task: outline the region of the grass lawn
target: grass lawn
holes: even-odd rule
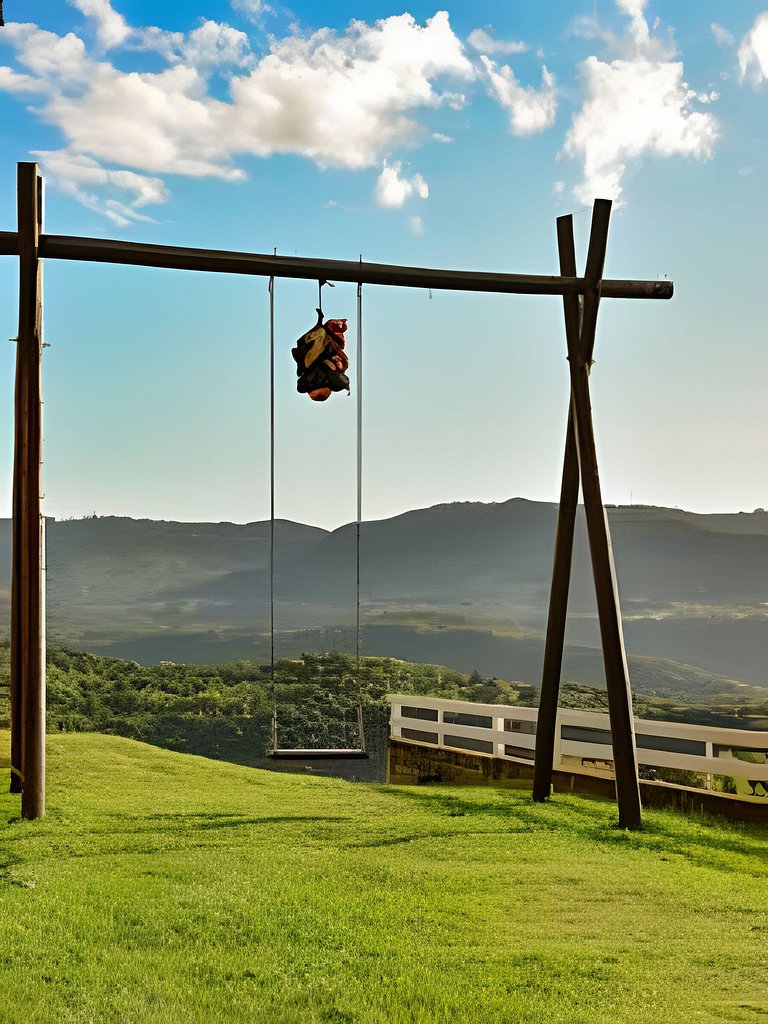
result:
[[[35,824],[18,820],[19,797],[0,795],[0,1020],[5,1024],[188,1024],[513,1024],[768,1022],[768,835],[765,829],[714,823],[667,812],[648,812],[644,832],[630,835],[614,828],[615,808],[609,803],[560,795],[551,805],[533,805],[526,791],[366,786],[300,775],[278,775],[173,753],[110,736],[50,735],[48,816]]]

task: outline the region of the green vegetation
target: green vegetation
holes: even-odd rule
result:
[[[269,667],[241,661],[220,665],[167,664],[146,666],[59,646],[50,646],[47,665],[47,722],[49,732],[98,732],[115,734],[172,749],[250,765],[263,764],[271,730],[272,688]],[[280,659],[275,666],[281,745],[332,747],[356,742],[356,710],[359,694],[363,703],[367,739],[382,778],[389,714],[388,694],[394,692],[429,694],[472,701],[529,704],[537,698],[534,687],[455,672],[442,666],[414,664],[387,658],[362,658],[359,668],[351,655],[328,653],[320,655],[306,654],[299,660]],[[8,675],[8,643],[0,645],[0,680]]]
[[[116,737],[72,734],[49,736],[49,814],[37,823],[18,822],[18,797],[0,796],[2,866],[0,870],[0,1014],[5,1024],[187,1024],[456,1024],[645,1024],[708,1024],[762,1020],[768,986],[768,836],[757,828],[728,826],[673,813],[649,812],[643,833],[619,832],[611,803],[561,796],[546,805],[532,805],[527,791],[363,786],[314,777],[279,775],[167,752]]]
[[[172,664],[148,667],[65,648],[53,648],[48,655],[48,726],[51,731],[96,731],[117,734],[174,749],[250,764],[263,762],[271,727],[272,691],[269,667],[242,661],[217,666]],[[275,678],[282,745],[338,746],[355,741],[357,697],[363,696],[367,731],[384,751],[389,710],[386,694],[393,692],[426,693],[477,701],[517,699],[523,691],[532,694],[534,688],[472,678],[439,666],[409,664],[392,659],[363,658],[359,667],[350,655],[331,653],[321,655],[307,654],[296,660],[281,660],[276,663]]]
[[[119,735],[175,750],[250,765],[263,766],[271,728],[272,698],[269,668],[245,660],[219,665],[165,664],[150,667],[53,645],[47,654],[48,728],[51,732],[99,732]],[[305,654],[298,660],[281,659],[275,664],[281,745],[332,747],[357,743],[356,712],[358,686],[363,698],[366,736],[372,757],[370,778],[383,778],[389,711],[388,694],[397,692],[487,703],[537,706],[538,689],[526,683],[483,677],[476,671],[468,675],[441,666],[412,663],[390,658],[363,658],[358,670],[353,656],[338,653]],[[722,707],[718,693],[713,706],[634,692],[634,713],[640,718],[717,725],[749,724],[754,720],[734,718],[732,707]],[[574,709],[607,711],[606,691],[567,681],[561,688],[560,705]],[[0,644],[0,681],[8,676],[8,643]],[[7,720],[7,701],[0,693],[0,725]]]

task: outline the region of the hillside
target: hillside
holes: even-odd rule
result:
[[[48,524],[49,635],[97,652],[148,662],[165,660],[207,662],[269,656],[268,524],[186,524],[104,517]],[[363,524],[361,582],[365,652],[445,663],[463,669],[538,682],[556,521],[556,506],[515,499],[499,504],[458,503],[417,510],[386,520]],[[693,666],[710,674],[759,686],[768,682],[768,512],[715,516],[635,506],[609,509],[629,653]],[[355,581],[354,527],[346,526],[330,532],[281,520],[276,526],[275,607],[279,654],[294,657],[311,641],[317,649],[352,649],[349,629],[354,623]],[[584,524],[578,523],[568,636],[568,675],[587,683],[601,682],[599,644]],[[9,523],[0,523],[0,595],[8,618]]]
[[[0,793],[4,854],[0,880],[0,996],[5,1024],[77,1022],[164,1024],[298,1024],[442,1024],[450,1020],[489,1024],[516,1019],[562,1024],[645,1024],[651,1006],[656,1024],[757,1021],[765,1002],[768,973],[759,940],[768,926],[768,840],[763,829],[718,825],[667,812],[649,812],[644,833],[617,833],[614,804],[562,795],[549,804],[533,805],[527,791],[355,786],[336,780],[279,775],[162,751],[116,737],[69,735],[49,738],[49,815],[35,823],[18,821],[18,798]]]

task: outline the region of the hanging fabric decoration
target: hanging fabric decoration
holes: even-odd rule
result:
[[[297,391],[308,394],[313,401],[325,401],[332,393],[350,389],[349,379],[344,371],[348,368],[349,360],[344,350],[345,344],[344,335],[347,329],[347,319],[331,319],[324,322],[322,310],[317,308],[318,320],[316,325],[298,340],[292,354],[297,364]]]

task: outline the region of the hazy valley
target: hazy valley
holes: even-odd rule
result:
[[[361,597],[364,653],[442,664],[463,671],[533,683],[539,682],[556,518],[555,505],[515,499],[500,504],[457,503],[413,511],[388,520],[366,523],[361,528]],[[50,636],[94,652],[149,663],[165,660],[210,663],[242,658],[269,660],[269,524],[192,524],[104,517],[48,523],[48,627]],[[768,514],[698,515],[677,510],[634,506],[609,511],[634,686],[646,692],[677,696],[724,693],[741,684],[765,688],[768,680]],[[280,520],[276,525],[275,586],[276,653],[293,657],[306,650],[354,650],[355,594],[355,526],[331,531]],[[578,525],[564,676],[574,681],[602,685],[602,668],[585,529]],[[5,520],[0,531],[0,570],[6,621],[9,607],[10,524]]]

